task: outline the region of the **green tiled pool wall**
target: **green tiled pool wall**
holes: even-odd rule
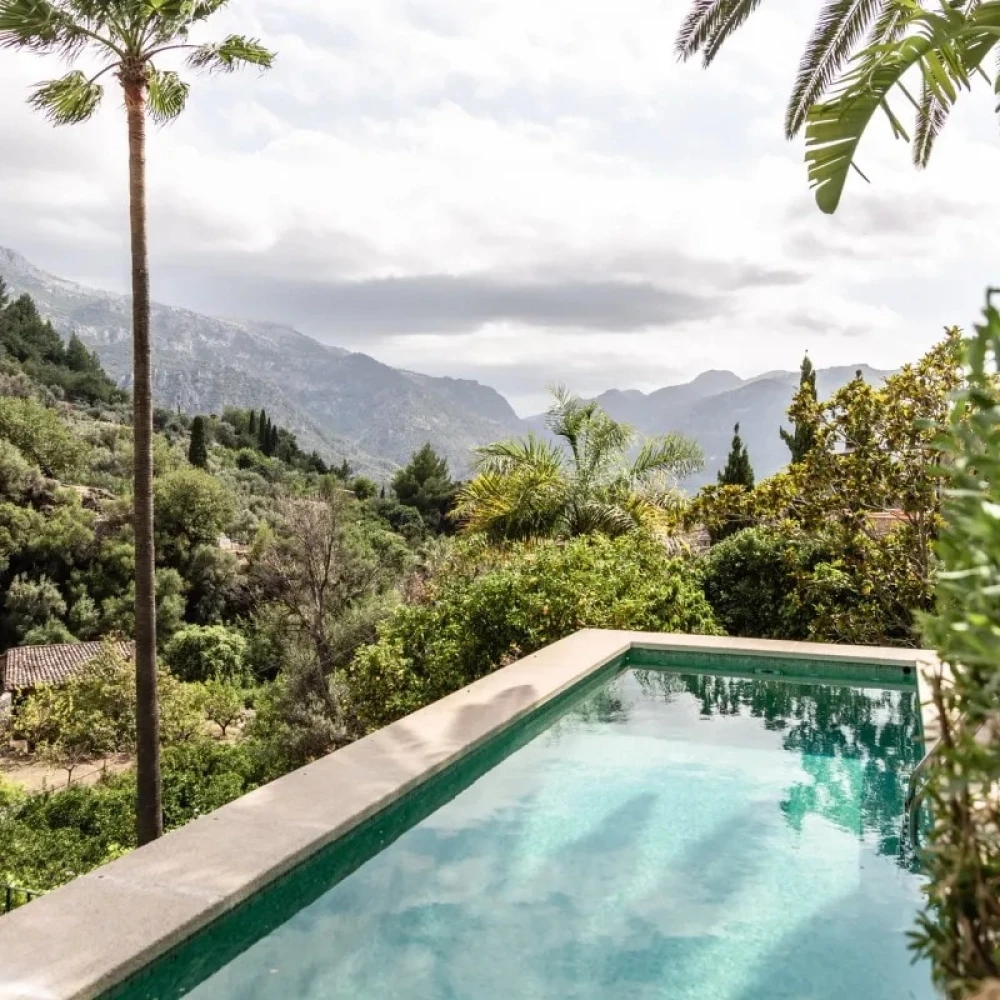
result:
[[[626,656],[626,666],[706,673],[731,676],[769,676],[790,681],[812,681],[851,685],[862,684],[891,688],[916,689],[916,668],[912,666],[836,658],[777,657],[765,655],[710,651],[671,650],[634,647]]]

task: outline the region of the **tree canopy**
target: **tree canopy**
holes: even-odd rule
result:
[[[452,526],[446,517],[454,504],[458,486],[451,480],[447,460],[437,455],[429,442],[413,454],[409,463],[397,473],[392,482],[392,488],[400,504],[417,510],[428,529],[435,533],[447,531]]]
[[[676,482],[702,467],[703,455],[698,443],[674,433],[639,441],[632,427],[615,420],[597,404],[557,388],[548,415],[548,427],[555,441],[548,441],[532,433],[525,439],[503,441],[477,449],[477,476],[460,490],[454,515],[468,532],[482,532],[492,539],[518,540],[534,537],[570,537],[597,531],[612,536],[664,523],[677,504]]]
[[[734,435],[726,465],[718,474],[718,480],[721,485],[740,486],[748,489],[754,487],[754,474],[747,448],[739,433],[739,423],[734,426]]]

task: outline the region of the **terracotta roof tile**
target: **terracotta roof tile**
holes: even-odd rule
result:
[[[28,690],[44,684],[60,684],[78,672],[101,652],[103,642],[96,641],[82,643],[18,647],[8,650],[5,655],[0,690]],[[134,642],[116,642],[115,647],[125,656],[131,658],[134,654]]]

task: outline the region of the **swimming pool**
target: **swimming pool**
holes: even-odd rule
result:
[[[627,659],[609,664],[415,789],[109,994],[119,998],[374,998],[406,996],[415,1000],[530,998],[716,1000],[932,999],[929,970],[910,963],[905,937],[920,902],[920,877],[902,833],[906,780],[923,751],[915,676],[898,667],[778,661],[707,654],[633,651]]]

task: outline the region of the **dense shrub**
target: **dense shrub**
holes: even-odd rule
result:
[[[372,730],[446,694],[513,659],[585,627],[713,633],[718,629],[691,565],[668,556],[659,542],[636,532],[613,540],[597,534],[562,542],[521,543],[504,550],[480,550],[441,572],[429,591],[426,603],[398,607],[379,629],[379,642],[359,650],[347,673],[352,706],[362,729]]]
[[[135,774],[131,771],[106,778],[93,786],[76,786],[29,795],[5,786],[0,789],[0,881],[45,891],[131,850],[135,845]],[[161,760],[163,787],[164,824],[167,829],[178,827],[250,791],[259,783],[260,767],[249,747],[219,743],[207,738],[164,747]]]
[[[723,628],[732,636],[792,639],[807,639],[809,632],[808,616],[804,611],[798,591],[801,574],[808,557],[801,543],[775,529],[759,527],[743,530],[724,539],[707,552],[702,564],[705,594]]]
[[[0,438],[15,446],[27,460],[36,464],[48,476],[71,478],[80,471],[86,450],[57,412],[30,398],[9,398],[0,398]]]
[[[211,679],[234,678],[243,675],[248,643],[243,635],[234,629],[219,625],[204,626],[192,625],[181,629],[171,638],[164,651],[164,657],[172,672],[179,678],[186,681],[205,681]]]
[[[731,635],[762,638],[797,639],[866,645],[914,645],[917,639],[913,614],[926,608],[930,597],[930,580],[916,571],[910,555],[913,541],[909,527],[905,525],[880,538],[861,533],[846,534],[837,524],[822,532],[807,533],[790,522],[782,528],[757,527],[743,530],[714,546],[701,561],[705,594],[723,628]]]

